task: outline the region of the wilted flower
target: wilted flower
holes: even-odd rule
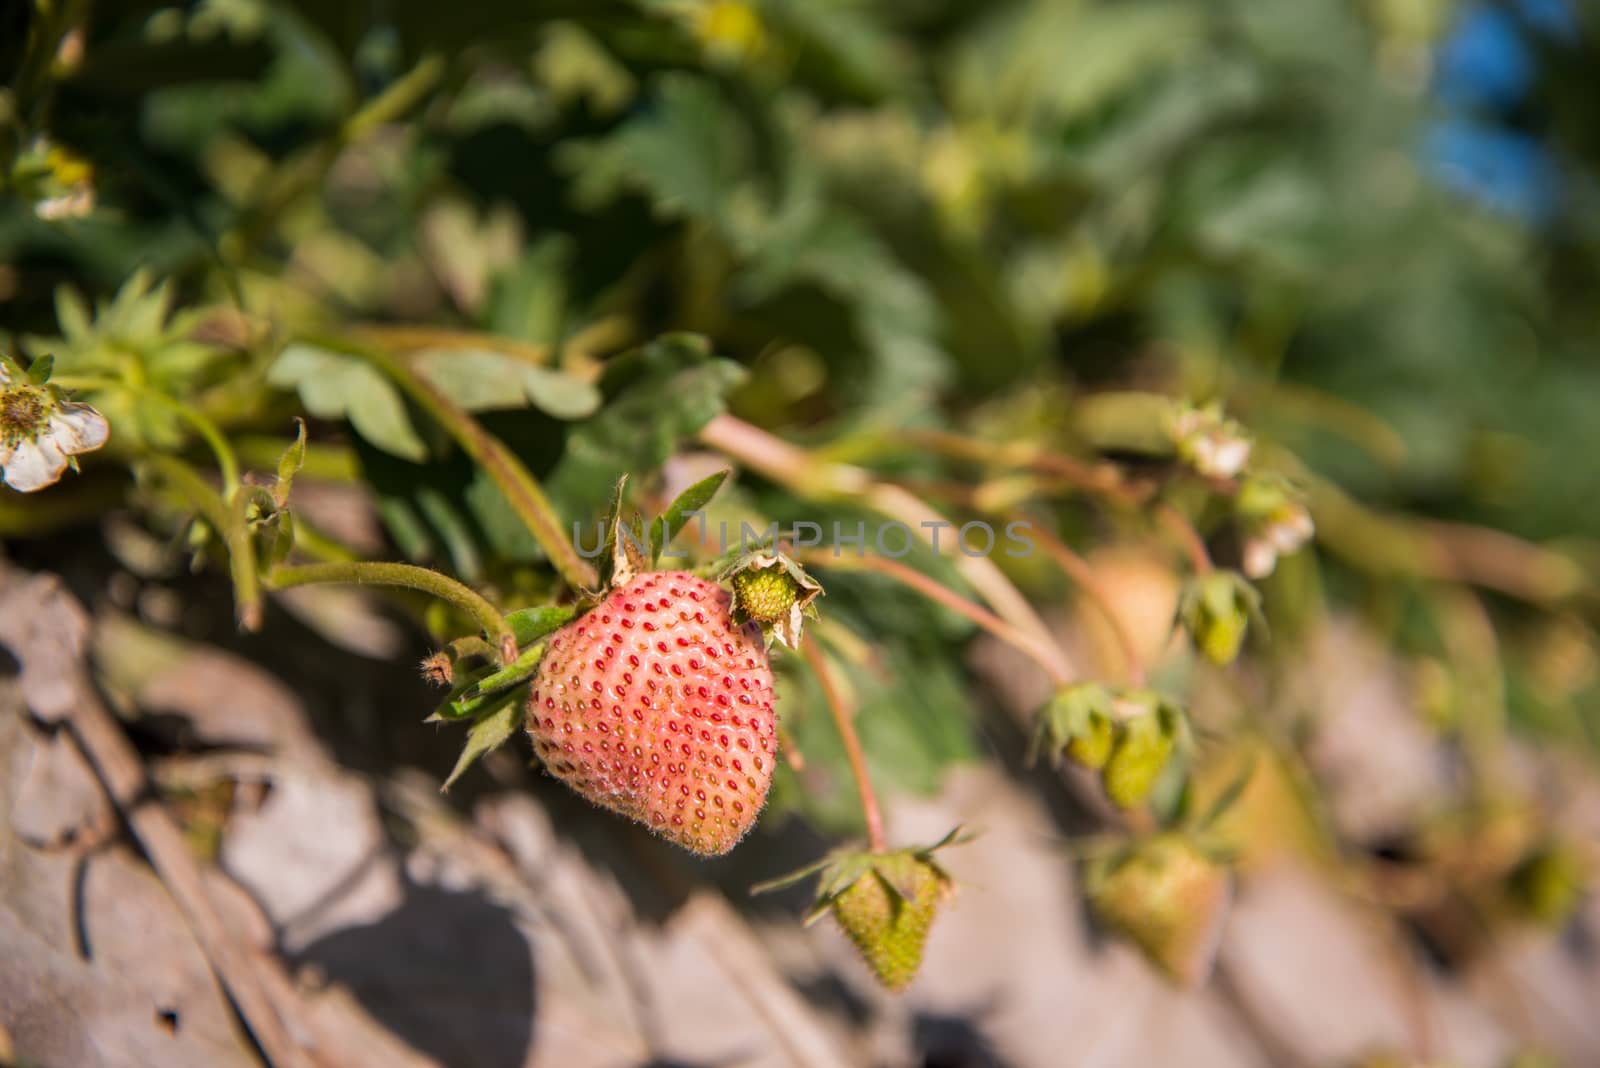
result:
[[[72,461],[68,458],[100,448],[110,435],[107,420],[90,405],[60,400],[50,387],[15,381],[11,370],[0,363],[0,466],[5,484],[20,492],[33,492],[55,483]]]
[[[1208,406],[1201,408],[1185,407],[1172,420],[1171,432],[1179,457],[1204,477],[1225,479],[1232,478],[1241,472],[1250,458],[1252,443],[1241,426],[1236,422],[1223,416],[1216,406]]]

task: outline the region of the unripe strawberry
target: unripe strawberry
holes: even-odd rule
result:
[[[955,891],[953,881],[933,858],[937,851],[969,840],[957,827],[935,844],[892,851],[838,850],[819,861],[753,888],[758,894],[786,887],[817,873],[817,892],[806,922],[808,926],[830,913],[861,953],[878,980],[890,991],[899,991],[911,982],[919,968],[928,933],[939,906]]]
[[[1231,663],[1240,652],[1250,620],[1260,620],[1260,595],[1241,575],[1230,571],[1215,571],[1195,579],[1186,589],[1180,602],[1179,617],[1198,647],[1212,662],[1221,666]]]
[[[760,624],[767,624],[786,618],[800,593],[800,586],[781,564],[775,564],[762,568],[756,568],[736,573],[732,578],[735,610],[748,620]]]
[[[772,675],[763,643],[755,632],[732,622],[728,592],[684,571],[663,571],[638,574],[552,637],[531,688],[525,725],[547,770],[590,801],[638,821],[692,852],[715,856],[729,851],[753,825],[768,795],[777,749]]]
[[[786,553],[770,547],[746,553],[735,559],[722,570],[718,577],[731,583],[734,593],[733,619],[739,623],[753,622],[759,625],[764,636],[792,648],[798,648],[805,616],[815,614],[813,603],[823,592],[821,585]]]
[[[1110,690],[1095,681],[1070,685],[1059,690],[1041,710],[1029,748],[1028,759],[1031,764],[1042,752],[1055,756],[1063,752],[1079,763],[1092,769],[1103,768],[1110,753],[1114,734],[1113,722],[1115,700]]]
[[[1182,986],[1197,986],[1210,974],[1231,900],[1231,883],[1226,871],[1190,842],[1175,834],[1165,834],[1137,844],[1133,849],[1090,874],[1090,901],[1100,919],[1135,943],[1162,972]]]
[[[861,952],[869,967],[888,990],[899,991],[910,983],[919,968],[929,929],[938,907],[951,892],[950,880],[933,862],[904,851],[875,858],[873,866],[833,900],[830,909],[836,921]]]
[[[1095,770],[1103,769],[1109,759],[1114,739],[1114,728],[1110,719],[1100,714],[1095,714],[1090,717],[1084,730],[1067,743],[1066,752],[1074,760],[1086,767]]]
[[[1120,724],[1114,745],[1102,771],[1103,786],[1109,798],[1120,807],[1130,808],[1142,803],[1149,795],[1172,754],[1175,746],[1174,732],[1161,709],[1139,712]]]

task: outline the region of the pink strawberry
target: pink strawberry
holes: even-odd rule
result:
[[[687,849],[707,856],[727,853],[753,825],[768,794],[777,748],[771,671],[760,634],[732,622],[730,595],[721,587],[682,571],[643,572],[619,587],[552,637],[532,684],[525,725],[547,770],[587,799],[640,822]]]

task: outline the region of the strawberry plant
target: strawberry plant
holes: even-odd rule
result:
[[[35,1],[5,16],[0,66],[0,531],[8,560],[67,577],[99,610],[271,661],[284,619],[357,656],[398,620],[416,656],[383,655],[383,672],[424,674],[436,703],[382,714],[437,724],[435,780],[455,806],[511,780],[578,827],[626,837],[630,821],[685,852],[659,864],[695,886],[749,875],[774,891],[813,879],[810,921],[829,917],[882,988],[914,993],[943,928],[1006,870],[976,870],[981,823],[960,812],[931,832],[902,819],[978,769],[1047,810],[1094,930],[1120,942],[1176,987],[1199,988],[1222,966],[1233,900],[1286,854],[1420,955],[1465,974],[1501,933],[1573,929],[1583,914],[1595,858],[1578,819],[1600,738],[1599,523],[1588,399],[1600,391],[1594,348],[1591,94],[1575,93],[1553,58],[1540,102],[1554,190],[1530,212],[1470,199],[1428,152],[1461,103],[1428,87],[1449,3],[918,2],[894,5],[708,1],[476,6],[469,15],[402,2],[367,13],[290,0],[115,5]],[[1592,11],[1537,39],[1569,61],[1596,52]],[[133,575],[178,575],[167,600],[124,595]],[[1383,670],[1356,665],[1338,641],[1355,632],[1381,651]],[[327,588],[369,594],[356,617]],[[1426,796],[1390,803],[1402,778]]]

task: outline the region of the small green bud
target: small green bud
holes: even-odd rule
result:
[[[933,857],[939,850],[969,840],[957,828],[933,845],[881,852],[845,849],[787,875],[751,888],[757,894],[787,887],[815,873],[818,877],[816,896],[806,920],[807,926],[830,914],[856,946],[881,985],[895,993],[910,983],[920,966],[929,929],[939,909],[955,890],[953,881]]]
[[[1172,753],[1173,744],[1154,716],[1145,715],[1135,718],[1122,725],[1102,772],[1103,786],[1109,798],[1120,807],[1133,808],[1147,799]]]
[[[732,577],[732,585],[736,609],[751,621],[763,624],[771,623],[785,618],[800,595],[800,586],[781,565],[775,564],[767,567],[740,572]]]
[[[729,582],[733,592],[733,613],[735,621],[742,623],[753,622],[759,625],[769,641],[775,640],[792,648],[798,647],[805,616],[817,614],[812,602],[823,593],[822,586],[788,555],[776,549],[763,549],[741,555],[721,571],[719,577]]]
[[[1251,619],[1260,617],[1259,595],[1241,575],[1230,571],[1215,571],[1191,581],[1180,602],[1179,618],[1202,653],[1215,664],[1223,667],[1236,659],[1241,649]]]
[[[1085,730],[1071,739],[1066,746],[1066,752],[1072,759],[1086,767],[1095,770],[1103,769],[1109,759],[1114,739],[1114,729],[1111,720],[1106,716],[1094,712],[1090,717]]]
[[[1187,721],[1182,710],[1168,699],[1153,691],[1138,690],[1124,693],[1116,703],[1116,736],[1109,756],[1102,771],[1102,784],[1109,798],[1120,807],[1131,808],[1143,803],[1149,796],[1173,754],[1188,743]]]
[[[1194,843],[1176,834],[1165,834],[1141,841],[1088,872],[1089,903],[1102,921],[1135,944],[1162,973],[1181,986],[1194,987],[1203,982],[1211,971],[1231,902],[1231,881],[1226,870]]]
[[[1115,703],[1112,693],[1100,683],[1088,682],[1064,687],[1056,693],[1040,712],[1029,748],[1028,759],[1031,764],[1045,751],[1053,757],[1063,753],[1092,770],[1103,767],[1110,753],[1114,731]]]
[[[941,903],[950,895],[953,887],[947,875],[931,860],[902,851],[874,858],[872,869],[861,875],[832,901],[829,907],[834,919],[855,944],[876,977],[888,990],[897,992],[909,984],[919,969],[929,929]]]

